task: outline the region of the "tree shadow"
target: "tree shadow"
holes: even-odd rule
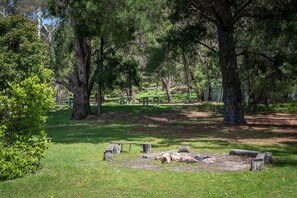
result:
[[[213,152],[220,150],[226,152],[230,149],[245,149],[272,152],[275,157],[275,161],[274,166],[296,166],[297,162],[296,158],[297,152],[296,147],[297,141],[284,141],[277,145],[242,144],[237,140],[246,139],[261,139],[263,140],[271,138],[286,138],[297,139],[296,125],[278,124],[273,125],[260,123],[255,123],[243,125],[225,125],[221,123],[221,117],[217,116],[204,116],[204,114],[200,114],[195,117],[190,117],[184,112],[182,108],[151,106],[147,107],[137,106],[112,106],[106,107],[106,115],[100,118],[81,121],[73,121],[69,119],[71,113],[69,108],[48,114],[48,123],[45,125],[48,133],[48,137],[52,139],[52,144],[90,143],[94,144],[103,143],[108,143],[112,141],[129,141],[139,146],[145,141],[150,140],[150,138],[157,138],[158,142],[152,142],[152,148],[160,150],[165,150],[168,148],[177,148],[183,144],[189,145],[191,149]],[[282,133],[275,133],[273,128],[289,129],[294,132]]]

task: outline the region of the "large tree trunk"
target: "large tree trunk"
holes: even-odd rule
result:
[[[76,80],[74,86],[74,102],[73,106],[72,119],[77,120],[83,119],[89,115],[91,114],[88,92],[88,85],[90,69],[91,49],[91,43],[89,38],[83,37],[79,35],[76,33],[74,33],[74,40],[73,45],[76,57]],[[76,21],[73,17],[71,21],[74,31],[76,31]]]
[[[224,91],[224,97],[223,95],[224,105],[224,123],[245,123],[244,114],[242,104],[242,98],[241,85],[238,72],[236,51],[235,50],[235,44],[233,32],[234,30],[233,20],[230,2],[228,1],[220,1],[218,5],[216,6],[217,10],[216,10],[218,38],[219,48],[219,60],[221,68],[222,78],[222,83]]]
[[[170,88],[171,82],[170,76],[166,77],[168,78],[164,77],[161,78],[163,86],[165,89],[167,97],[168,103],[172,103],[173,101],[171,92]]]

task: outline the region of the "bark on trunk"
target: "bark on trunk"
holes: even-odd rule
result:
[[[104,51],[103,53],[104,47],[104,41],[103,37],[101,37],[101,41],[100,50],[98,53],[99,53],[97,65],[98,71],[99,76],[102,72],[103,67],[103,63],[104,59],[103,61],[104,53],[103,55]],[[98,83],[98,92],[97,96],[98,98],[97,102],[98,100],[97,109],[97,115],[100,116],[102,115],[102,85],[99,81]]]
[[[88,84],[90,68],[91,48],[91,43],[89,38],[80,36],[76,33],[74,33],[74,47],[76,58],[76,81],[74,87],[74,102],[72,115],[72,119],[77,120],[83,119],[89,115],[91,114],[91,113],[88,94]],[[71,21],[72,27],[75,32],[77,26],[76,21],[74,17],[72,17]]]
[[[209,83],[208,90],[208,101],[212,101],[212,88],[210,84]]]
[[[253,91],[249,91],[248,106],[248,107],[250,111],[250,112],[255,113],[257,110],[257,104],[254,92]]]
[[[173,101],[170,88],[171,84],[171,80],[169,75],[166,79],[166,77],[163,77],[161,78],[163,86],[165,90],[167,97],[168,103],[172,103]]]
[[[41,7],[38,7],[37,9],[37,13],[38,27],[38,36],[40,40],[42,36],[41,32],[42,28],[42,11]]]
[[[238,123],[242,124],[245,123],[244,114],[242,104],[242,98],[241,85],[238,73],[237,58],[235,48],[235,44],[233,32],[234,31],[232,14],[231,7],[229,1],[221,1],[217,8],[217,29],[218,33],[219,55],[219,60],[221,68],[222,78],[222,83],[224,91],[223,102],[224,100],[224,123]]]
[[[204,96],[203,89],[201,89],[200,85],[199,87],[199,82],[197,82],[196,78],[195,80],[195,76],[193,72],[193,71],[190,70],[190,73],[191,79],[193,83],[195,88],[194,87],[197,97],[198,98],[196,98],[198,102],[200,101],[204,101]]]
[[[188,101],[191,102],[192,96],[191,86],[190,77],[189,64],[189,60],[187,54],[184,54],[183,57],[184,68],[185,78],[187,89],[188,97]]]

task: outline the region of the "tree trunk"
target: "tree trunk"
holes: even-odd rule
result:
[[[187,54],[184,53],[183,58],[184,69],[185,77],[186,84],[187,88],[188,96],[188,100],[190,103],[192,98],[191,85],[190,79],[189,64],[189,60]]]
[[[72,119],[77,120],[83,119],[89,115],[91,114],[91,113],[88,94],[88,84],[90,68],[91,50],[91,43],[89,38],[80,36],[76,33],[74,33],[74,43],[73,41],[76,58],[76,81],[74,87],[74,101],[73,108]],[[76,31],[76,20],[72,16],[71,22],[73,30]]]
[[[255,113],[257,108],[257,103],[254,92],[253,91],[249,91],[248,106],[249,109],[251,113]]]
[[[235,50],[235,44],[233,32],[234,30],[231,6],[229,1],[220,1],[219,5],[217,5],[217,29],[218,33],[219,55],[219,62],[221,67],[222,79],[222,84],[224,92],[223,100],[224,102],[224,123],[238,123],[242,124],[245,123],[244,114],[242,104],[242,98],[241,85],[238,72],[236,51]]]
[[[104,40],[102,36],[100,40],[101,40],[100,51],[98,53],[99,57],[98,55],[97,69],[98,67],[98,74],[99,76],[102,72],[103,66],[104,51],[103,53],[104,47]],[[98,100],[97,107],[97,115],[100,116],[102,115],[102,85],[100,81],[98,83],[98,92],[97,96],[98,98],[97,102]]]
[[[202,101],[201,102],[205,101],[204,93],[204,89],[202,88],[198,90],[198,93],[199,97],[198,101]]]
[[[173,101],[170,89],[171,81],[170,77],[169,75],[167,80],[166,77],[163,77],[161,78],[163,86],[166,92],[168,103],[172,103]]]
[[[41,7],[38,7],[37,9],[37,13],[38,27],[38,36],[40,40],[42,36],[41,29],[42,31],[42,11]]]
[[[98,84],[98,88],[97,97],[98,97],[97,102],[97,115],[100,116],[102,115],[102,85],[100,84]]]
[[[208,101],[212,101],[212,88],[210,84],[209,83],[208,90]]]

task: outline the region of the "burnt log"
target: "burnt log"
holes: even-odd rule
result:
[[[171,160],[174,162],[180,162],[182,158],[181,154],[179,153],[175,153],[177,152],[171,154]]]
[[[170,163],[171,161],[171,157],[170,153],[166,153],[162,155],[161,158],[161,162],[164,163]]]

